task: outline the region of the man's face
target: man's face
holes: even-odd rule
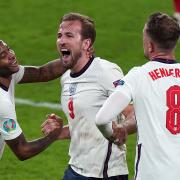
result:
[[[19,70],[19,66],[15,56],[14,51],[9,48],[3,41],[0,41],[0,76],[5,77],[7,77],[13,74],[14,73],[15,73]]]
[[[58,32],[57,41],[57,48],[59,53],[60,53],[63,64],[65,67],[70,69],[74,67],[78,62],[78,60],[82,57],[83,49],[83,42],[81,34],[81,24],[80,22],[76,20],[77,21],[63,21],[60,25]]]

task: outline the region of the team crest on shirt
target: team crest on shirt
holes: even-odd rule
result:
[[[9,133],[10,132],[16,129],[16,122],[12,119],[6,119],[6,120],[3,124],[3,129],[7,132]]]
[[[113,85],[116,87],[120,85],[124,85],[125,82],[122,80],[120,79],[115,81],[114,80]]]
[[[71,96],[75,94],[77,86],[77,83],[71,83],[69,86],[69,92]]]

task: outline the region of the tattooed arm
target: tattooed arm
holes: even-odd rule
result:
[[[56,60],[51,61],[46,64],[43,65],[38,67],[39,66],[25,66],[25,71],[23,77],[19,83],[24,83],[41,82],[46,82],[57,78],[61,76],[66,70],[65,66],[64,68],[60,59],[56,59]]]

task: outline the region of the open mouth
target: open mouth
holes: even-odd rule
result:
[[[16,60],[12,62],[13,65],[18,63],[17,62]]]
[[[63,57],[67,57],[72,53],[67,49],[61,49],[62,58]]]
[[[18,62],[17,64],[17,60],[13,60],[10,64],[12,65],[10,66],[17,66]]]

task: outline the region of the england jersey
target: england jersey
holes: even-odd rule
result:
[[[17,121],[15,109],[14,94],[14,88],[15,84],[19,82],[21,79],[24,73],[24,69],[21,65],[20,68],[18,72],[12,75],[12,77],[9,88],[7,88],[2,85],[0,87],[0,144],[0,154],[2,155],[4,147],[4,140],[10,140],[15,138],[19,136],[22,132],[22,131]]]
[[[136,155],[135,172],[135,180],[172,180],[179,179],[180,157],[180,64],[170,60],[168,64],[168,62],[161,59],[156,59],[155,61],[151,61],[140,67],[133,68],[124,78],[124,85],[116,88],[120,90],[123,86],[127,88],[126,90],[129,94],[133,100],[137,122],[138,130],[138,139]]]
[[[70,73],[70,70],[63,75],[61,79],[62,90],[61,99],[62,107],[68,119],[71,137],[71,139],[69,151],[70,159],[69,163],[73,169],[78,173],[84,176],[89,177],[93,177],[100,178],[128,174],[128,171],[126,161],[126,149],[125,145],[120,147],[116,146],[105,139],[97,128],[95,124],[95,118],[96,114],[105,101],[114,90],[117,82],[124,76],[120,68],[116,65],[112,63],[99,58],[95,58],[89,61],[86,65],[79,73],[73,74]]]

